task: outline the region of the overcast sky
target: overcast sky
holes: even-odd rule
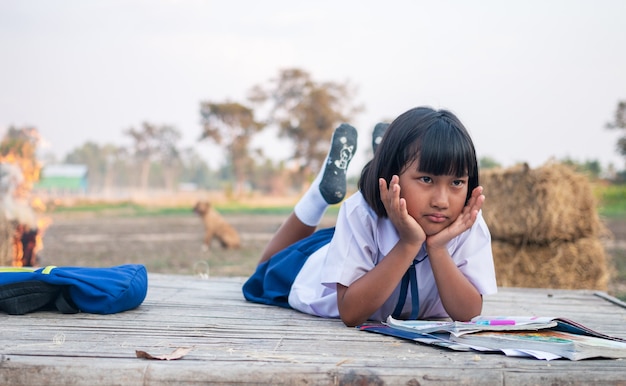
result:
[[[248,89],[277,75],[281,69],[292,67],[304,68],[316,81],[350,82],[359,88],[355,103],[362,103],[367,109],[352,122],[360,134],[356,173],[365,160],[374,124],[420,104],[455,111],[471,132],[480,157],[490,157],[506,166],[525,161],[536,167],[551,159],[598,160],[605,166],[611,163],[623,170],[625,160],[615,151],[619,132],[603,128],[615,112],[618,101],[626,99],[626,0],[425,1],[409,0],[366,1],[220,0],[1,0],[0,11],[0,133],[10,126],[35,126],[47,143],[45,150],[60,157],[89,141],[127,145],[131,142],[121,132],[145,121],[159,125],[173,125],[183,133],[183,146],[193,145],[215,166],[220,162],[219,151],[209,144],[198,144],[200,102],[233,100],[244,103]]]

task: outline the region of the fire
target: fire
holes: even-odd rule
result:
[[[36,244],[37,233],[37,229],[29,229],[25,224],[17,224],[15,228],[13,244],[13,248],[14,252],[12,265],[16,267],[35,265],[36,258],[34,252]]]
[[[37,235],[36,242],[33,253],[36,255],[37,253],[43,249],[43,237],[45,233],[45,230],[49,227],[53,220],[49,217],[43,217],[39,219],[38,220],[38,225],[37,227],[38,231]]]
[[[41,167],[36,158],[36,148],[40,138],[36,128],[26,128],[20,129],[10,128],[0,144],[0,202],[6,218],[13,228],[12,241],[12,266],[36,265],[37,261],[36,255],[43,247],[43,234],[45,230],[51,223],[51,219],[47,217],[38,218],[37,214],[46,211],[42,199],[31,197],[33,185],[39,180]]]
[[[36,148],[40,140],[40,136],[35,128],[27,128],[19,130],[11,128],[8,133],[0,144],[0,163],[11,164],[16,165],[21,172],[21,177],[17,184],[14,194],[15,198],[23,199],[29,196],[32,190],[34,183],[38,181],[40,177],[41,166],[36,157]]]

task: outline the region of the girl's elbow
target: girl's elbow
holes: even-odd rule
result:
[[[465,322],[469,322],[473,318],[480,315],[480,311],[478,312],[470,312],[459,314],[453,317],[451,317],[454,321]]]
[[[363,316],[362,317],[362,313],[350,308],[340,307],[339,310],[339,315],[343,323],[348,327],[355,327],[362,324],[366,322],[368,318]]]
[[[451,313],[450,316],[453,320],[466,322],[471,320],[473,318],[480,315],[482,311],[483,302],[481,297],[479,302],[473,305],[468,306],[461,309],[454,313]]]
[[[343,323],[348,327],[355,327],[362,324],[366,322],[366,319],[355,316],[349,315],[345,315],[344,313],[340,313],[340,317]]]
[[[360,323],[356,323],[349,321],[343,320],[342,318],[342,320],[344,323],[346,327],[355,327],[360,325]]]

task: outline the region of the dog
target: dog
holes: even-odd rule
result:
[[[202,200],[197,202],[192,211],[199,215],[203,221],[205,229],[205,236],[203,242],[202,249],[208,251],[214,238],[218,240],[223,249],[238,249],[241,245],[240,237],[236,229],[226,222],[226,221],[209,202],[205,200]]]

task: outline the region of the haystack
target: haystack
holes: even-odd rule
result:
[[[13,244],[13,240],[15,228],[7,218],[2,207],[0,205],[0,266],[12,266],[13,262],[13,257],[14,251]]]
[[[607,233],[596,211],[596,201],[588,178],[563,164],[550,163],[535,169],[522,165],[507,169],[495,169],[482,172],[480,178],[487,198],[483,207],[483,215],[490,229],[498,282],[502,286],[530,287],[539,288],[596,289],[606,290],[609,276],[608,264],[601,238]]]
[[[593,289],[606,290],[609,278],[606,260],[602,242],[595,238],[582,238],[576,241],[556,241],[548,245],[541,245],[534,243],[528,243],[521,245],[516,245],[502,241],[493,240],[492,244],[498,285],[505,287],[553,288],[568,289]]]

